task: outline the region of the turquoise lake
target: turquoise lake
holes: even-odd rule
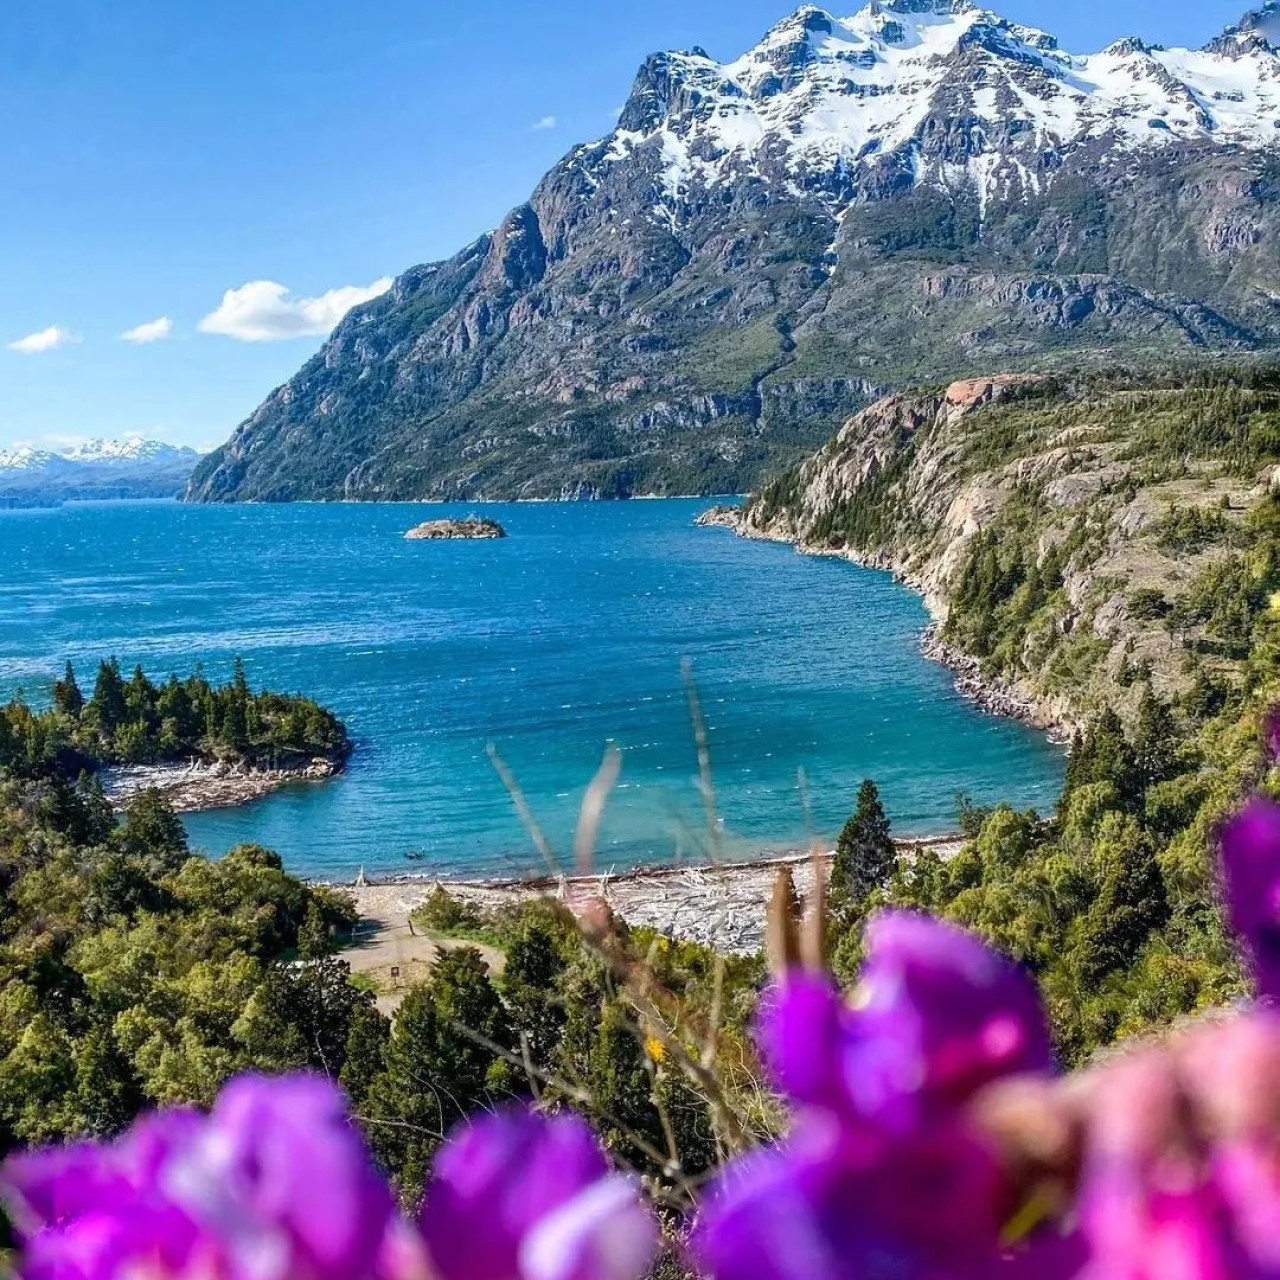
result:
[[[83,504],[52,511],[0,513],[0,689],[24,688],[34,700],[68,657],[89,685],[98,657],[111,654],[158,677],[202,662],[210,677],[224,678],[239,653],[254,685],[309,693],[343,717],[357,744],[349,771],[332,783],[293,787],[245,808],[188,816],[192,844],[214,854],[250,839],[273,847],[299,873],[349,878],[363,865],[371,870],[525,873],[540,864],[485,749],[495,744],[557,849],[568,849],[581,795],[610,740],[623,750],[623,773],[603,820],[597,863],[605,867],[698,856],[707,844],[681,661],[691,659],[706,716],[725,849],[742,855],[805,844],[807,824],[797,778],[803,769],[815,827],[825,839],[837,832],[864,777],[877,779],[897,833],[926,836],[955,829],[955,792],[1046,809],[1057,799],[1064,757],[1041,733],[980,713],[956,693],[947,672],[918,654],[917,639],[927,620],[921,601],[888,576],[691,524],[706,502],[667,500],[606,504],[485,505],[450,508],[386,505],[188,507],[173,503]],[[475,510],[501,520],[511,537],[499,542],[407,543],[401,533],[422,518]]]

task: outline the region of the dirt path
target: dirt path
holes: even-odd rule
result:
[[[376,985],[378,1009],[390,1017],[399,1006],[409,988],[425,978],[441,952],[464,946],[474,946],[481,954],[492,973],[500,973],[505,959],[500,951],[486,945],[434,937],[411,926],[409,919],[415,895],[384,894],[367,901],[360,901],[361,917],[350,945],[342,954],[354,973],[365,974]]]

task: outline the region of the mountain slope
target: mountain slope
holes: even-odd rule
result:
[[[55,505],[64,501],[89,499],[174,497],[183,490],[201,456],[194,450],[134,436],[119,440],[90,440],[59,453],[22,446],[0,451],[0,507]]]
[[[1223,370],[1192,378],[1159,380],[1114,372],[1050,379],[1024,375],[965,380],[942,390],[894,394],[850,419],[828,443],[797,467],[766,484],[742,509],[715,517],[747,536],[792,542],[806,552],[839,554],[899,574],[923,593],[939,626],[934,653],[976,677],[974,689],[996,687],[994,705],[1046,724],[1077,724],[1108,707],[1132,718],[1146,684],[1167,700],[1214,701],[1240,682],[1243,660],[1260,654],[1280,579],[1280,374]]]
[[[883,0],[844,20],[806,5],[739,60],[720,65],[701,51],[655,55],[642,68],[614,133],[570,152],[501,226],[450,261],[407,271],[389,293],[350,314],[318,354],[198,469],[188,494],[195,499],[542,497],[741,489],[819,440],[887,387],[993,367],[1033,368],[1096,351],[1146,356],[1263,349],[1280,340],[1280,52],[1280,11],[1273,1],[1199,51],[1154,49],[1134,38],[1088,58],[1063,54],[1053,38],[960,0]]]

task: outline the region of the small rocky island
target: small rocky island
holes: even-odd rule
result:
[[[486,517],[470,516],[462,518],[444,518],[425,522],[406,532],[404,538],[411,540],[484,539],[499,539],[507,537],[506,531],[498,522]]]

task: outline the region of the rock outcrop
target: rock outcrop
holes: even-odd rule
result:
[[[197,812],[236,807],[262,798],[286,786],[330,780],[346,767],[343,759],[321,756],[294,765],[273,767],[194,760],[169,764],[117,766],[106,769],[100,776],[105,794],[114,809],[124,811],[141,792],[159,790],[177,812]]]
[[[715,527],[735,529],[739,528],[743,513],[741,507],[722,505],[717,505],[701,513],[694,521],[695,525],[701,527]]]
[[[489,518],[472,516],[463,518],[446,518],[424,522],[407,531],[403,536],[409,540],[482,540],[507,538],[506,531],[499,523]]]

